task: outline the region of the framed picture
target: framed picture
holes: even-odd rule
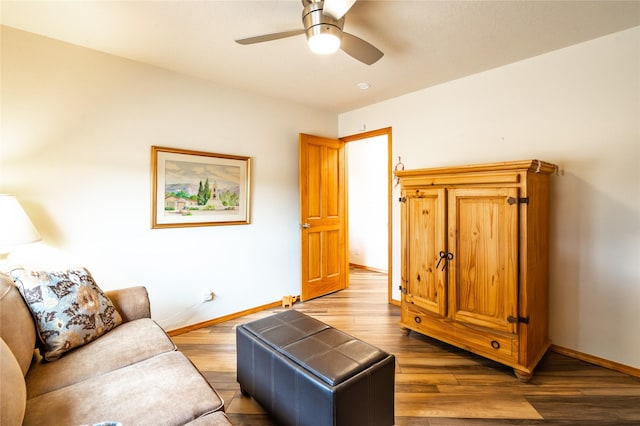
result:
[[[227,155],[180,149],[151,146],[152,180],[152,228],[159,228],[250,224],[250,179],[251,157]]]

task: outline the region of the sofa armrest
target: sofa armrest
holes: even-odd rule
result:
[[[151,318],[150,303],[146,288],[141,286],[127,288],[108,291],[105,291],[105,295],[110,299],[120,314],[124,322],[130,321],[143,318]]]

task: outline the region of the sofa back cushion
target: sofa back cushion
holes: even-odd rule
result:
[[[66,352],[95,340],[120,324],[123,320],[113,304],[96,283],[90,273],[83,267],[57,271],[28,271],[24,269],[17,269],[10,271],[15,283],[27,304],[35,320],[35,324],[38,335],[38,343],[41,355],[48,361],[55,361]]]
[[[12,352],[3,339],[0,340],[0,424],[7,426],[21,425],[24,417],[26,405],[26,386],[22,370]]]
[[[32,360],[35,346],[36,334],[35,326],[30,311],[21,295],[13,283],[12,279],[4,273],[0,273],[0,336],[13,353],[22,371],[23,375],[26,375]]]

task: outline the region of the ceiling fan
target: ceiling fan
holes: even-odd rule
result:
[[[361,62],[370,65],[376,62],[383,56],[383,52],[368,42],[354,35],[343,31],[345,16],[356,0],[301,0],[304,8],[302,14],[303,28],[239,39],[235,40],[239,44],[245,45],[265,42],[298,35],[305,34],[310,48],[314,53],[323,54],[333,53],[340,48],[346,53]]]

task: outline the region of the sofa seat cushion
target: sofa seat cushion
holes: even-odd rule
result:
[[[96,339],[116,327],[122,322],[122,318],[110,300],[98,286],[89,272],[84,267],[58,271],[28,271],[20,269],[11,270],[11,276],[22,294],[34,317],[42,356],[49,361],[56,360],[64,353],[76,347],[81,346]]]
[[[145,318],[125,323],[91,343],[83,346],[67,353],[55,362],[47,362],[42,360],[33,364],[27,376],[27,393],[30,398],[112,371],[125,366],[139,362],[161,353],[173,351],[177,348],[161,327],[151,319]]]
[[[217,393],[184,355],[176,351],[161,354],[151,358],[108,373],[85,380],[27,400],[27,404],[24,425],[69,425],[92,424],[108,421],[116,421],[126,425],[183,425],[206,414],[223,409],[223,401]]]

